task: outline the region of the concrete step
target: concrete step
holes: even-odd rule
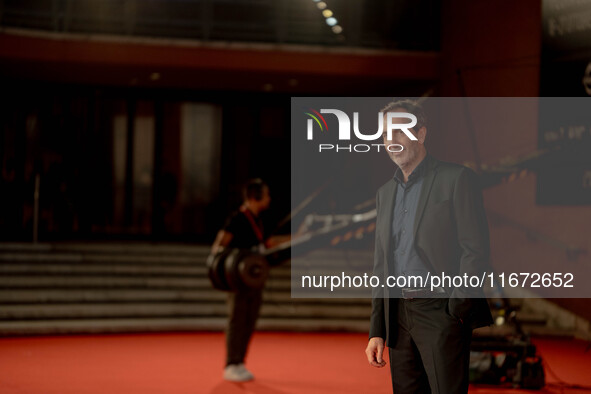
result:
[[[16,289],[18,290],[0,290],[0,304],[61,303],[87,302],[91,303],[104,302],[207,302],[223,300],[227,298],[227,293],[214,290],[153,289],[149,290],[139,289],[63,289],[29,290]],[[297,303],[326,304],[351,304],[355,302],[363,304],[371,304],[371,299],[333,298],[320,299],[308,298],[297,298]],[[264,293],[264,298],[269,302],[290,302],[292,299],[290,290],[283,291],[268,289]]]
[[[131,254],[170,255],[194,255],[207,256],[210,252],[210,246],[206,245],[173,244],[167,243],[163,244],[155,243],[131,242],[113,243],[82,243],[78,242],[46,243],[21,243],[5,242],[0,244],[0,253],[7,253],[12,252],[24,254],[25,253],[45,253],[49,254],[62,253],[72,253],[99,254],[108,253],[121,255],[124,254]]]
[[[108,261],[101,263],[78,262],[78,263],[57,262],[31,263],[30,261],[16,262],[0,262],[0,274],[5,275],[49,275],[53,274],[76,275],[86,274],[87,275],[102,275],[106,274],[127,275],[193,275],[206,277],[208,270],[204,260],[189,265],[175,264],[149,264],[151,265],[128,263],[112,263]],[[288,264],[276,267],[272,267],[270,272],[273,277],[290,278],[292,273]]]
[[[207,255],[185,256],[169,255],[144,255],[130,254],[126,255],[108,254],[98,254],[94,255],[90,254],[64,253],[45,254],[19,253],[4,253],[0,255],[0,263],[20,263],[24,262],[31,263],[42,263],[46,264],[55,263],[82,263],[97,264],[106,263],[129,264],[161,264],[192,265],[206,260]]]
[[[139,319],[135,318],[121,319],[87,319],[40,321],[16,321],[0,322],[0,336],[27,335],[86,334],[136,332],[196,331],[219,331],[224,330],[228,319],[220,317],[213,318],[177,318],[171,319],[157,318]],[[257,330],[286,331],[331,331],[368,332],[370,321],[366,318],[361,320],[347,319],[293,319],[261,318],[257,323]]]
[[[42,275],[103,275],[107,274],[126,275],[177,275],[182,276],[186,275],[203,276],[207,276],[207,270],[204,265],[186,266],[158,265],[151,266],[131,265],[111,265],[107,264],[101,265],[56,263],[48,264],[33,264],[29,263],[13,264],[3,264],[0,264],[0,274],[27,275],[33,274]]]
[[[153,265],[147,266],[131,264],[120,265],[106,264],[95,265],[89,264],[70,264],[62,263],[40,264],[23,263],[17,264],[8,264],[0,263],[0,275],[7,275],[64,275],[129,275],[133,276],[142,275],[171,275],[186,276],[186,275],[207,277],[207,270],[205,263],[191,266],[159,265]],[[274,268],[270,271],[272,276],[278,278],[291,278],[291,273],[289,267],[285,268]]]
[[[106,318],[137,317],[215,317],[226,316],[228,312],[228,307],[224,301],[203,304],[187,303],[139,303],[59,304],[4,305],[0,310],[0,320],[40,320]],[[344,319],[351,318],[368,319],[371,311],[371,305],[345,304],[328,304],[316,305],[308,303],[291,302],[287,303],[276,303],[264,302],[261,311],[261,317],[322,318],[333,318]]]
[[[227,310],[227,294],[213,289],[207,276],[206,261],[210,246],[133,244],[65,244],[0,244],[0,335],[26,335],[83,333],[219,330],[225,329]],[[291,266],[289,261],[271,269],[258,325],[259,329],[308,331],[329,330],[367,332],[371,305],[371,299],[337,298],[339,299],[291,298]],[[351,252],[336,256],[321,251],[315,252],[307,265],[298,267],[299,272],[325,272],[320,268],[326,265],[335,268],[342,264],[350,265],[367,259],[367,252]]]
[[[220,292],[215,292],[211,290],[160,290],[106,289],[59,289],[25,290],[18,289],[16,290],[0,290],[0,304],[39,303],[57,303],[86,302],[129,302],[152,301],[156,302],[169,301],[178,301],[207,302],[224,299],[224,295]]]
[[[201,276],[165,276],[161,275],[157,276],[114,276],[110,275],[96,276],[0,276],[0,289],[14,289],[37,288],[49,289],[70,288],[130,288],[179,289],[211,289],[211,284],[208,278]],[[273,288],[282,289],[290,289],[291,283],[290,279],[274,278],[268,282]]]

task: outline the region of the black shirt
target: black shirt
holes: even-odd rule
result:
[[[394,262],[394,272],[396,276],[407,276],[411,275],[415,276],[419,275],[425,277],[429,270],[428,265],[423,262],[417,253],[414,243],[413,229],[416,218],[418,202],[420,195],[426,170],[430,159],[428,154],[409,176],[408,182],[404,182],[402,171],[398,168],[394,176],[397,186],[396,198],[394,206],[394,211],[392,227]]]
[[[254,247],[256,248],[261,242],[258,237],[250,221],[244,212],[236,211],[229,216],[223,228],[223,230],[232,234],[233,236],[228,246],[231,248],[250,249]],[[268,236],[265,231],[261,218],[251,214],[265,241]]]

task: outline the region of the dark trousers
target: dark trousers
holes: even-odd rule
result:
[[[398,324],[395,345],[389,349],[389,356],[393,390],[394,394],[421,394],[426,393],[449,394],[468,393],[468,381],[470,346],[472,330],[447,312],[448,298],[419,298],[409,300],[405,299],[390,300],[397,303]]]
[[[249,342],[254,331],[262,302],[262,290],[252,289],[247,290],[242,290],[235,293],[230,293],[228,297],[229,319],[226,331],[226,348],[227,352],[226,361],[226,365],[243,363],[246,355]]]

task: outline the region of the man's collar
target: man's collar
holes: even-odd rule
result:
[[[427,171],[429,167],[429,164],[431,160],[431,156],[427,153],[423,159],[412,172],[409,176],[408,182],[413,182],[424,176]],[[404,175],[399,167],[398,167],[393,177],[395,181],[399,184],[404,183]]]

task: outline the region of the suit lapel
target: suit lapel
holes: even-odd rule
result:
[[[422,184],[421,190],[417,207],[413,229],[413,237],[416,237],[417,230],[420,222],[422,218],[424,211],[437,171],[437,163],[434,159],[430,158],[429,167],[426,172],[425,177]]]

